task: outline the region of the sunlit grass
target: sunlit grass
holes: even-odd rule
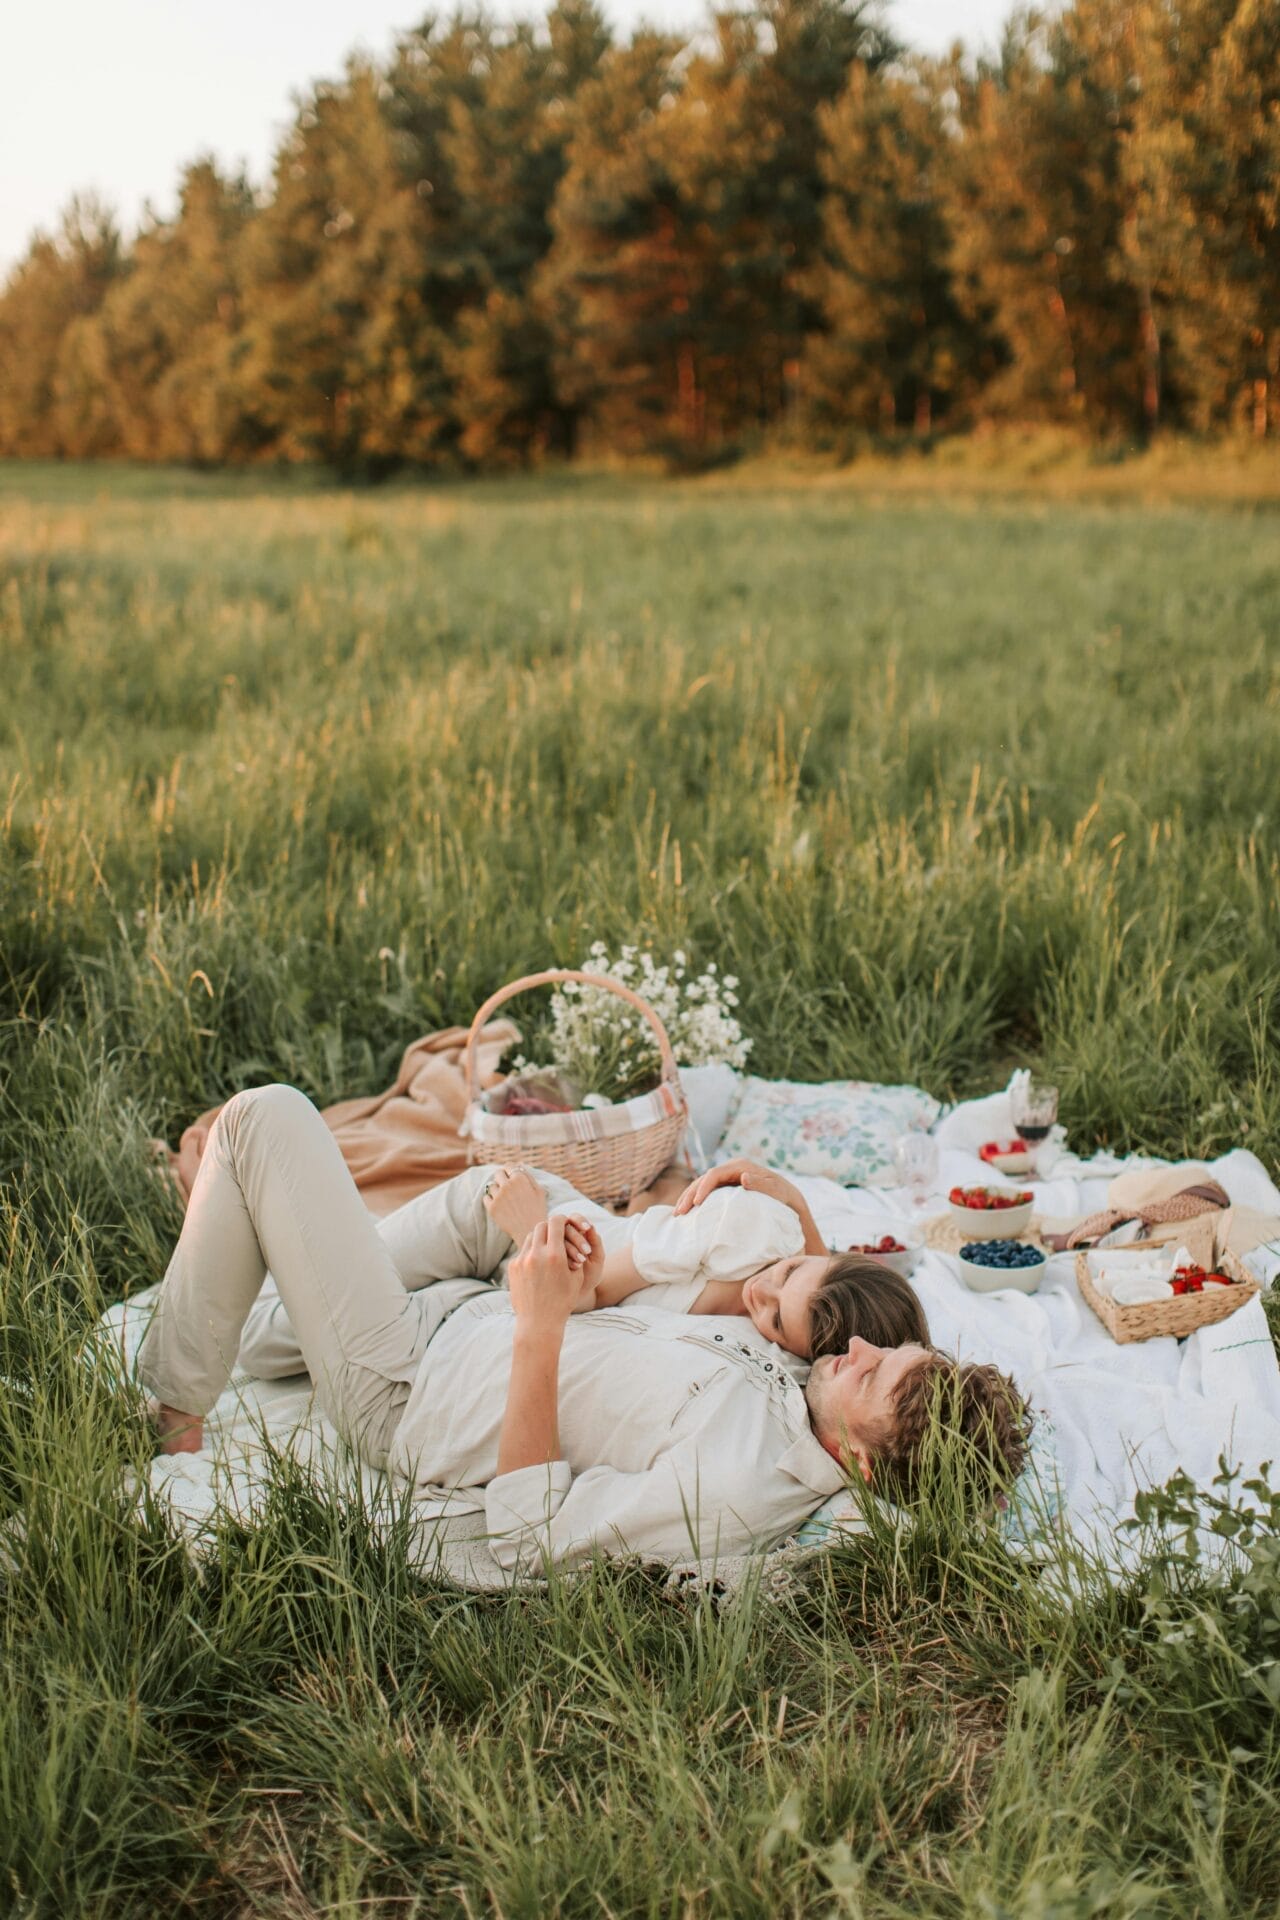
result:
[[[909,1539],[887,1528],[830,1558],[798,1595],[748,1594],[723,1611],[630,1567],[510,1600],[422,1588],[372,1517],[285,1467],[259,1530],[225,1528],[200,1564],[122,1489],[147,1460],[144,1434],[81,1350],[100,1305],[162,1272],[176,1211],[149,1169],[145,1142],[244,1082],[284,1076],[323,1100],[385,1084],[408,1038],[469,1015],[499,981],[610,939],[677,947],[736,972],[760,1072],[914,1078],[941,1095],[983,1090],[1021,1059],[1053,1071],[1074,1141],[1199,1154],[1244,1144],[1279,1162],[1280,527],[1268,513],[872,499],[828,485],[664,487],[621,477],[374,492],[60,469],[23,486],[0,474],[0,995],[5,1256],[0,1341],[0,1500],[12,1519],[0,1603],[0,1884],[15,1911],[665,1915],[1263,1915],[1280,1899],[1274,1701],[1245,1677],[1275,1658],[1270,1614],[1238,1594],[1104,1588],[1072,1611],[941,1499]]]

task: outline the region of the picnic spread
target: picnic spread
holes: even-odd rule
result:
[[[948,1196],[958,1187],[971,1194],[993,1180],[991,1146],[1016,1139],[1009,1090],[944,1110],[921,1089],[846,1083],[775,1082],[716,1065],[680,1071],[681,1097],[689,1106],[686,1158],[698,1168],[748,1154],[785,1171],[800,1189],[833,1250],[890,1243],[908,1257],[935,1345],[962,1360],[993,1361],[1016,1379],[1037,1412],[1030,1459],[1002,1522],[1014,1549],[1050,1557],[1061,1542],[1076,1541],[1117,1574],[1138,1555],[1138,1537],[1126,1528],[1139,1494],[1181,1470],[1206,1488],[1226,1456],[1249,1478],[1280,1457],[1280,1371],[1260,1300],[1280,1268],[1280,1192],[1255,1155],[1242,1148],[1184,1170],[1143,1158],[1059,1153],[1041,1178],[1017,1177],[1018,1197],[1030,1192],[1030,1215],[1017,1243],[1033,1248],[1034,1286],[967,1282],[959,1248],[975,1249]],[[249,1520],[268,1494],[274,1456],[287,1452],[391,1519],[398,1501],[383,1476],[357,1466],[313,1403],[307,1376],[262,1381],[238,1370],[209,1418],[205,1452],[156,1459],[150,1488],[194,1542],[219,1512]],[[475,1149],[447,1136],[441,1116],[465,1124],[464,1029],[416,1041],[388,1095],[345,1104],[336,1136],[372,1211],[384,1211],[388,1195],[448,1177]],[[466,1488],[413,1516],[415,1561],[422,1574],[481,1589],[509,1583],[485,1545],[483,1505]],[[673,1577],[712,1578],[731,1589],[749,1570],[782,1573],[858,1527],[858,1503],[840,1492],[787,1541],[733,1564],[673,1569]],[[1185,1329],[1121,1338],[1100,1311],[1109,1267],[1136,1256],[1147,1267],[1152,1312],[1189,1309]],[[103,1319],[113,1349],[132,1365],[156,1289],[112,1307]],[[905,1186],[896,1170],[895,1143],[906,1129],[929,1133],[937,1148],[930,1191]],[[490,1087],[510,1031],[500,1022],[475,1034]],[[426,1070],[430,1093],[415,1121],[414,1063]],[[1129,1241],[1128,1249],[1080,1252],[1080,1228],[1087,1239]],[[1142,1314],[1142,1302],[1120,1302],[1121,1312]],[[1169,1261],[1167,1280],[1152,1266]]]

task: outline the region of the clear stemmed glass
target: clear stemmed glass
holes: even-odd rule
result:
[[[939,1154],[937,1142],[931,1135],[914,1129],[901,1137],[895,1148],[895,1169],[901,1184],[907,1188],[917,1209],[923,1205],[932,1191],[939,1169]]]
[[[1056,1086],[1031,1078],[1013,1089],[1011,1095],[1012,1119],[1019,1135],[1030,1147],[1033,1178],[1038,1174],[1040,1150],[1058,1116],[1059,1090]]]

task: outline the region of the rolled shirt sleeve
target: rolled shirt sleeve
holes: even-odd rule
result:
[[[564,1460],[496,1477],[484,1490],[489,1550],[507,1572],[536,1572],[547,1563],[566,1568],[581,1566],[600,1553],[634,1553],[660,1560],[713,1559],[769,1547],[801,1525],[823,1497],[801,1482],[775,1472],[772,1463],[737,1460],[729,1467],[710,1461],[692,1439],[644,1471],[630,1473],[604,1466],[592,1466],[574,1476]]]

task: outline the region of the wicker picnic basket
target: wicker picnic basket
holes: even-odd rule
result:
[[[478,1010],[470,1028],[464,1056],[467,1103],[465,1125],[472,1164],[527,1164],[563,1177],[586,1197],[604,1203],[626,1201],[649,1186],[675,1157],[688,1124],[688,1108],[668,1035],[656,1012],[640,995],[613,979],[587,972],[556,969],[520,978],[497,991]],[[650,1092],[606,1107],[533,1115],[506,1115],[488,1110],[479,1088],[476,1069],[476,1046],[485,1023],[506,1000],[535,987],[575,982],[613,992],[636,1008],[647,1020],[657,1039],[661,1064],[660,1084]]]
[[[1230,1316],[1260,1289],[1259,1283],[1233,1254],[1225,1251],[1214,1263],[1217,1269],[1228,1274],[1234,1283],[1230,1288],[1216,1285],[1171,1299],[1126,1306],[1098,1292],[1093,1283],[1086,1251],[1079,1251],[1076,1258],[1076,1276],[1080,1292],[1117,1343],[1126,1344],[1167,1335],[1183,1338],[1202,1326],[1214,1324]]]

